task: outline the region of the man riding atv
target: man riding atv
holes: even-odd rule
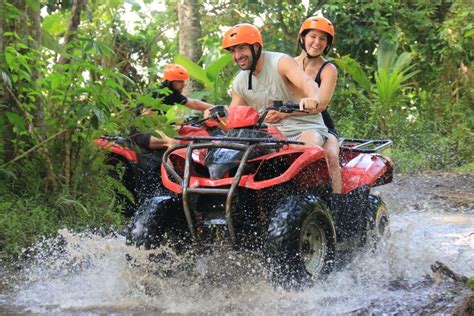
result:
[[[147,89],[147,91],[152,93],[153,98],[160,98],[165,105],[171,105],[180,104],[194,110],[204,111],[214,105],[196,99],[192,99],[185,96],[182,93],[185,86],[185,81],[189,79],[189,74],[185,68],[177,64],[169,64],[164,68],[163,81],[157,90]],[[140,133],[134,128],[130,137],[140,147],[150,150],[154,150],[166,148],[172,145],[180,143],[177,140],[165,137],[161,139],[154,136],[149,133]],[[145,108],[142,106],[138,106],[138,113],[144,115],[149,115],[153,113],[152,109]]]
[[[160,168],[162,155],[169,146],[180,144],[178,140],[162,135],[162,138],[155,137],[150,133],[144,133],[138,132],[137,128],[133,127],[129,138],[117,136],[103,136],[95,141],[98,146],[110,152],[106,160],[108,165],[122,165],[123,172],[111,171],[112,176],[120,180],[127,189],[133,196],[133,201],[119,192],[118,197],[124,205],[124,215],[129,216],[133,215],[137,205],[147,198],[164,191],[161,182],[161,175]],[[211,104],[184,96],[182,92],[185,86],[185,81],[189,79],[189,75],[185,68],[176,64],[170,64],[164,67],[163,81],[157,89],[146,89],[156,99],[161,99],[163,105],[171,105],[180,104],[194,110],[203,111],[213,106]],[[154,110],[138,106],[136,115],[152,115]],[[159,110],[157,114],[164,114]]]

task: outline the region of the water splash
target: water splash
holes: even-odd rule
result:
[[[58,238],[45,240],[30,251],[32,257],[23,263],[24,267],[15,276],[12,295],[0,298],[5,305],[14,306],[16,311],[37,313],[66,312],[147,312],[188,314],[195,313],[257,314],[296,314],[300,313],[337,314],[360,310],[376,313],[421,312],[435,301],[441,306],[447,306],[451,288],[442,284],[436,287],[431,280],[426,278],[431,264],[438,260],[442,261],[459,273],[467,275],[474,275],[474,218],[472,213],[458,213],[436,212],[425,208],[392,214],[389,235],[374,249],[362,250],[343,270],[333,272],[328,278],[303,291],[293,292],[274,288],[267,282],[261,258],[255,255],[222,249],[211,254],[192,256],[178,256],[165,246],[158,251],[147,251],[126,245],[124,238],[116,235],[103,236],[90,233],[76,234],[66,230],[61,230]]]

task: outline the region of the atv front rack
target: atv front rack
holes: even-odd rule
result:
[[[362,153],[375,153],[384,148],[392,145],[394,143],[390,140],[369,140],[365,139],[347,138],[341,138],[339,143],[341,150]]]
[[[189,137],[185,136],[178,136],[174,138],[178,140],[190,141],[194,143],[215,141],[228,142],[250,143],[253,144],[260,143],[271,144],[290,145],[288,144],[304,145],[304,142],[287,140],[282,140],[269,137],[267,138],[259,138],[237,137],[211,137],[193,136]],[[225,148],[222,146],[216,146],[219,147]]]
[[[167,172],[182,186],[182,193],[183,207],[188,227],[194,241],[199,242],[194,225],[189,204],[189,193],[206,194],[219,194],[226,195],[225,210],[224,208],[226,222],[229,234],[231,244],[235,245],[236,238],[231,211],[232,207],[232,198],[237,187],[240,182],[246,164],[249,158],[250,153],[257,149],[265,148],[270,149],[275,148],[279,148],[287,144],[303,144],[305,143],[295,141],[279,140],[271,138],[251,138],[229,137],[176,137],[176,139],[190,141],[189,143],[176,145],[171,147],[164,153],[162,163]],[[232,183],[229,188],[193,188],[189,187],[190,179],[191,175],[190,170],[191,168],[192,154],[195,149],[209,149],[211,148],[224,148],[244,151],[244,154],[240,161]],[[177,173],[169,162],[168,157],[172,152],[182,148],[187,148],[183,178]]]

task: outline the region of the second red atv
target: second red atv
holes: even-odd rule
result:
[[[132,217],[138,205],[141,205],[145,200],[154,196],[162,194],[168,191],[163,187],[161,179],[161,161],[166,149],[151,150],[141,147],[134,143],[131,137],[119,135],[104,135],[94,140],[95,145],[107,152],[104,163],[112,167],[109,173],[112,177],[121,182],[124,187],[129,191],[131,198],[120,192],[116,192],[116,197],[120,202],[123,207],[123,214],[127,217]],[[187,117],[178,130],[178,135],[195,136],[207,136],[211,135],[222,134],[222,132],[214,121],[203,120],[198,117]]]
[[[171,193],[146,200],[139,208],[129,228],[129,240],[139,246],[143,245],[147,248],[158,247],[165,242],[171,242],[179,248],[190,244],[208,246],[229,246],[257,251],[265,256],[273,280],[281,284],[299,285],[328,272],[340,258],[363,245],[371,238],[382,235],[388,223],[388,214],[381,198],[372,194],[370,188],[392,182],[393,166],[390,159],[377,152],[392,143],[388,140],[342,139],[340,159],[342,168],[343,190],[347,197],[348,202],[344,210],[331,209],[330,184],[324,150],[318,146],[307,148],[294,148],[299,142],[286,140],[276,128],[264,126],[264,119],[269,109],[287,112],[298,111],[297,106],[275,102],[260,113],[248,106],[230,107],[226,123],[229,130],[224,137],[198,136],[179,137],[187,143],[170,147],[163,156],[162,171],[162,183]]]

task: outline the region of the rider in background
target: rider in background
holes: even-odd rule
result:
[[[214,105],[196,99],[192,99],[185,96],[182,93],[185,86],[185,81],[189,79],[189,74],[185,68],[177,64],[169,64],[164,68],[163,83],[155,90],[147,89],[147,92],[151,93],[153,98],[160,98],[163,104],[170,105],[180,104],[194,110],[204,111]],[[135,129],[131,136],[132,140],[140,147],[151,150],[163,149],[179,143],[179,141],[171,138],[165,137],[163,139],[155,137],[149,133],[138,133]],[[153,110],[139,105],[137,109],[140,115],[148,115],[153,114]]]
[[[337,69],[333,63],[325,59],[323,55],[328,53],[334,43],[334,39],[335,31],[332,22],[321,16],[314,16],[306,19],[301,26],[298,35],[298,43],[302,50],[299,56],[295,58],[300,66],[318,85],[320,89],[320,102],[323,107],[327,108],[335,90],[338,74]],[[323,147],[327,157],[328,169],[329,175],[332,181],[332,185],[333,193],[340,194],[342,191],[342,183],[341,172],[339,162],[339,150],[338,135],[336,131],[335,126],[326,108],[321,114],[326,125],[329,131],[328,138]]]
[[[265,122],[277,127],[287,138],[304,142],[306,146],[311,147],[317,145],[322,146],[329,135],[321,114],[326,109],[319,101],[319,88],[315,83],[290,56],[282,53],[263,51],[263,41],[259,30],[251,24],[243,23],[234,26],[225,33],[222,42],[222,47],[231,53],[234,60],[241,70],[234,79],[232,86],[232,99],[230,106],[244,105],[253,106],[258,110],[275,101],[292,102],[299,103],[301,108],[309,111],[311,113],[283,113],[276,111],[269,111]]]

